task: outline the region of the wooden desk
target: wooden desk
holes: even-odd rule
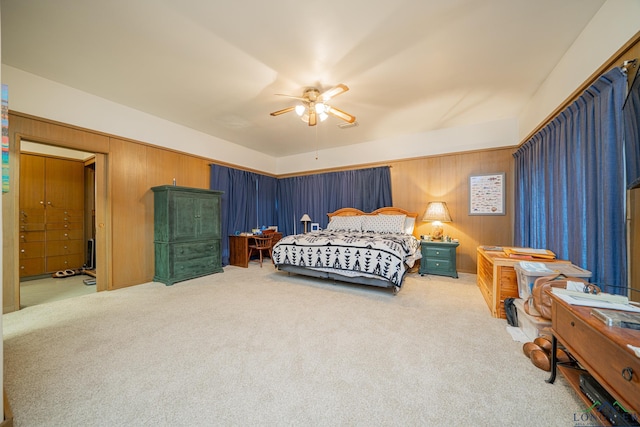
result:
[[[607,326],[601,321],[590,315],[591,307],[586,307],[569,305],[550,292],[552,300],[552,330],[554,348],[559,341],[573,357],[577,360],[584,370],[572,368],[558,364],[557,368],[563,375],[585,403],[585,409],[590,407],[593,403],[580,391],[579,374],[585,370],[595,378],[611,395],[620,404],[628,411],[636,415],[640,414],[640,360],[626,344],[640,347],[640,331],[624,328]],[[551,376],[547,382],[551,383],[555,380],[556,366],[554,362]]]
[[[253,238],[253,236],[239,236],[231,235],[229,238],[229,261],[230,265],[248,268],[249,260],[249,246],[250,242]],[[282,238],[282,232],[275,232],[273,235],[272,244],[274,244]]]

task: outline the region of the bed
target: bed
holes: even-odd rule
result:
[[[421,258],[420,242],[412,235],[417,215],[399,208],[385,207],[369,213],[352,208],[344,208],[328,214],[330,220],[326,229],[307,233],[285,236],[274,245],[272,252],[274,264],[278,270],[286,272],[356,284],[368,285],[392,289],[395,294],[400,290],[406,274],[417,260]]]

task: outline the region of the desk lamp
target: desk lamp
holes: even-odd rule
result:
[[[311,222],[311,219],[308,214],[305,213],[301,219],[299,220],[304,223],[304,232],[306,235],[307,231],[307,223]]]

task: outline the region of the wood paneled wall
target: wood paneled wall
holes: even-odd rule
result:
[[[452,217],[452,222],[444,224],[444,233],[458,239],[460,243],[457,254],[458,272],[476,273],[476,248],[480,245],[513,245],[513,194],[514,182],[513,178],[514,162],[512,155],[514,148],[506,148],[454,154],[391,162],[393,205],[419,214],[414,236],[425,235],[431,233],[431,223],[420,222],[429,201],[445,201]],[[506,173],[506,215],[478,216],[469,214],[469,176],[502,172]]]
[[[112,138],[109,160],[110,188],[113,216],[112,231],[113,256],[112,260],[113,270],[113,288],[120,288],[151,281],[154,273],[153,222],[153,193],[150,189],[155,186],[171,184],[174,178],[179,186],[209,189],[210,166],[211,161],[181,153],[116,138]]]
[[[19,141],[23,139],[96,153],[96,179],[106,181],[103,194],[99,188],[95,200],[98,206],[104,206],[105,216],[97,219],[97,247],[104,252],[105,265],[98,264],[98,282],[100,283],[100,268],[104,269],[101,290],[122,288],[151,281],[154,273],[153,232],[153,186],[171,184],[175,178],[178,185],[199,188],[209,188],[210,163],[214,161],[140,142],[120,138],[11,111],[9,121],[11,148],[11,162],[10,193],[3,195],[3,280],[4,312],[16,311],[19,306],[19,288],[17,243],[19,178]],[[391,162],[394,205],[412,211],[423,213],[427,202],[435,199],[447,201],[454,222],[445,225],[445,232],[460,240],[458,255],[459,272],[475,273],[475,249],[478,244],[510,244],[512,240],[512,149],[499,149]],[[507,215],[487,217],[471,216],[467,215],[469,174],[507,172]],[[415,235],[429,234],[430,224],[418,222]]]

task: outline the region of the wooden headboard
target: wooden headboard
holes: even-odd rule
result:
[[[330,220],[334,216],[349,216],[372,215],[376,215],[380,214],[389,215],[405,215],[410,218],[417,219],[418,213],[413,212],[409,212],[400,208],[392,207],[384,207],[376,210],[370,213],[366,213],[360,210],[353,208],[345,208],[339,209],[334,212],[327,214]]]

